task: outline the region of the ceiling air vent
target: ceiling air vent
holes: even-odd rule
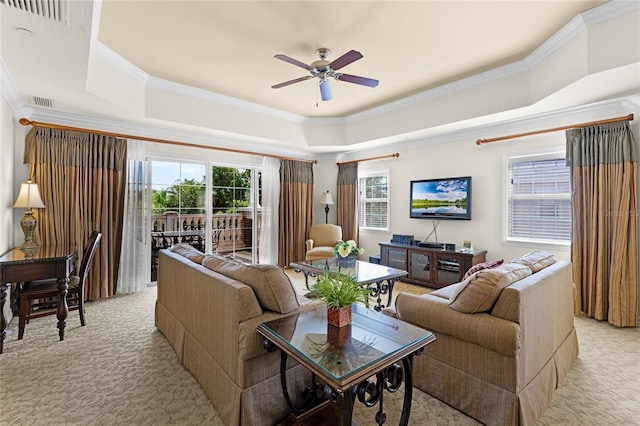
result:
[[[68,0],[0,0],[0,3],[13,8],[19,10],[49,19],[56,22],[67,23],[68,7]]]
[[[53,108],[54,104],[54,100],[35,96],[34,95],[33,100],[33,101],[36,106],[42,107]]]

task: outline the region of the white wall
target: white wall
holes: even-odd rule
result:
[[[12,207],[18,192],[14,193],[14,182],[13,178],[14,170],[14,117],[11,110],[3,98],[0,98],[0,151],[3,155],[0,155],[0,255],[10,250],[13,246],[14,234],[14,210]],[[12,318],[10,306],[11,294],[7,291],[7,297],[3,309],[5,318],[8,322]]]
[[[145,152],[147,156],[174,160],[187,160],[197,162],[210,162],[231,167],[242,166],[247,167],[254,166],[260,166],[262,163],[262,156],[237,153],[213,149],[188,147],[177,145],[149,142],[145,142]]]
[[[13,181],[14,201],[19,193],[21,184],[29,179],[29,173],[30,169],[28,164],[24,164],[24,159],[25,139],[27,134],[31,127],[26,127],[18,123],[19,117],[15,117],[12,126],[12,130],[13,138],[15,142],[13,154]],[[14,209],[13,214],[13,240],[11,246],[13,247],[21,245],[24,241],[24,234],[20,225],[21,220],[24,215],[25,209]],[[39,237],[36,230],[35,239],[39,242]],[[35,215],[37,219],[38,212],[36,208]]]
[[[314,165],[314,185],[313,208],[313,224],[324,224],[326,218],[325,205],[319,203],[323,192],[329,190],[335,203],[337,203],[337,180],[338,168],[335,159],[328,160],[319,160],[318,164]],[[328,223],[337,224],[337,204],[329,205]]]
[[[464,240],[471,240],[475,249],[487,250],[487,260],[501,259],[510,260],[532,250],[541,249],[554,254],[558,259],[570,260],[570,252],[568,248],[534,246],[523,244],[506,243],[502,241],[503,208],[503,158],[508,155],[565,150],[565,132],[556,132],[476,146],[475,140],[458,140],[445,143],[427,145],[428,141],[422,146],[400,151],[400,158],[381,161],[361,162],[359,171],[390,169],[390,232],[360,231],[360,245],[365,248],[365,260],[370,255],[379,253],[379,241],[390,241],[392,234],[411,234],[418,240],[424,240],[434,227],[431,220],[409,219],[409,184],[410,180],[464,176],[470,175],[473,179],[472,221],[440,220],[437,230],[439,242],[454,243],[460,248]],[[638,124],[634,123],[636,141],[638,145]],[[510,134],[508,128],[504,134]]]
[[[4,253],[12,247],[13,243],[13,216],[14,212],[12,206],[15,200],[14,193],[14,119],[12,111],[4,100],[4,98],[0,98],[0,152],[3,152],[0,156],[0,254]]]

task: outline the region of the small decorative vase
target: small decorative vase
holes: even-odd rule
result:
[[[347,346],[351,343],[351,325],[347,325],[342,327],[337,327],[333,325],[329,324],[327,327],[327,342],[334,347],[339,348],[343,348]]]
[[[342,257],[341,255],[337,254],[336,256],[337,262],[339,267],[355,267],[356,261],[356,255],[354,254],[350,254],[346,257]]]
[[[348,305],[337,309],[332,307],[327,307],[327,318],[328,324],[332,325],[339,328],[346,326],[351,324],[352,320],[352,306]]]

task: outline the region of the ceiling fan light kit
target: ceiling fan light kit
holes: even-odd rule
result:
[[[326,48],[320,48],[316,50],[319,59],[308,65],[302,62],[282,54],[278,54],[273,57],[300,67],[306,69],[310,74],[309,76],[301,77],[271,86],[272,88],[276,89],[313,78],[319,78],[319,87],[322,100],[325,101],[332,99],[332,93],[330,84],[327,78],[332,77],[337,80],[371,87],[375,87],[379,84],[379,80],[363,77],[335,72],[338,70],[363,57],[361,53],[354,50],[353,49],[331,62],[326,59],[330,53],[330,50]]]
[[[327,101],[332,99],[332,94],[331,87],[329,82],[326,78],[321,80],[320,79],[319,85],[321,96],[322,101]]]

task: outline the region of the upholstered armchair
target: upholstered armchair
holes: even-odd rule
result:
[[[306,261],[329,258],[334,256],[333,251],[336,244],[342,242],[342,228],[339,226],[331,224],[317,224],[311,226],[309,233],[309,238],[306,242],[306,253],[305,257]]]

